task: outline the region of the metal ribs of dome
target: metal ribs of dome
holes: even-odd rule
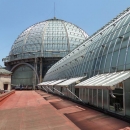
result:
[[[61,20],[55,18],[53,19],[48,20],[35,24],[28,28],[20,34],[13,44],[9,55],[11,56],[13,55],[17,55],[18,60],[21,56],[21,54],[24,55],[29,53],[33,53],[42,55],[44,57],[63,57],[75,48],[85,40],[88,36],[83,30],[71,23]]]

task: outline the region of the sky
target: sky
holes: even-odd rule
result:
[[[0,0],[0,65],[4,66],[4,62],[3,64],[2,59],[9,55],[9,53],[13,44],[15,40],[22,32],[23,31],[32,25],[36,23],[50,19],[54,17],[54,11],[55,13],[56,18],[64,20],[68,22],[70,22],[78,26],[85,31],[88,35],[92,35],[94,33],[110,21],[120,13],[124,10],[130,6],[130,0]],[[54,9],[54,2],[55,4],[55,12]]]

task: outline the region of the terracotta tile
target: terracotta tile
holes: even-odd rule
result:
[[[5,100],[3,101],[5,102],[0,103],[0,130],[51,130],[51,128],[56,128],[54,127],[60,128],[62,124],[66,126],[63,127],[66,129],[72,128],[70,129],[72,130],[76,130],[80,129],[73,124],[71,122],[66,125],[65,124],[70,121],[62,114],[61,114],[47,101],[40,95],[38,94],[34,91],[16,91],[16,93]],[[58,98],[53,96],[49,99],[54,100]],[[40,92],[42,93],[45,97],[45,93]],[[46,96],[51,96],[48,94],[46,94]],[[73,129],[72,127],[73,125]]]

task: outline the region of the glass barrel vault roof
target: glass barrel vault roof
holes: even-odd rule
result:
[[[67,78],[87,75],[88,77],[92,77],[98,73],[109,73],[113,72],[126,70],[130,69],[130,62],[129,58],[130,54],[130,8],[127,8],[126,10],[121,13],[107,24],[91,36],[84,41],[81,45],[76,48],[71,52],[63,58],[60,60],[50,68],[44,78],[44,81],[49,80],[53,80]]]

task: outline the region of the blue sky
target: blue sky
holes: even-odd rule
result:
[[[4,66],[4,64],[1,59],[7,56],[8,56],[10,50],[13,43],[20,33],[30,26],[38,22],[46,20],[54,17],[54,1],[55,3],[55,14],[58,19],[61,19],[72,23],[78,26],[88,33],[90,35],[91,35],[99,29],[106,24],[120,13],[128,7],[130,6],[130,0],[78,0],[0,0],[0,65]]]

